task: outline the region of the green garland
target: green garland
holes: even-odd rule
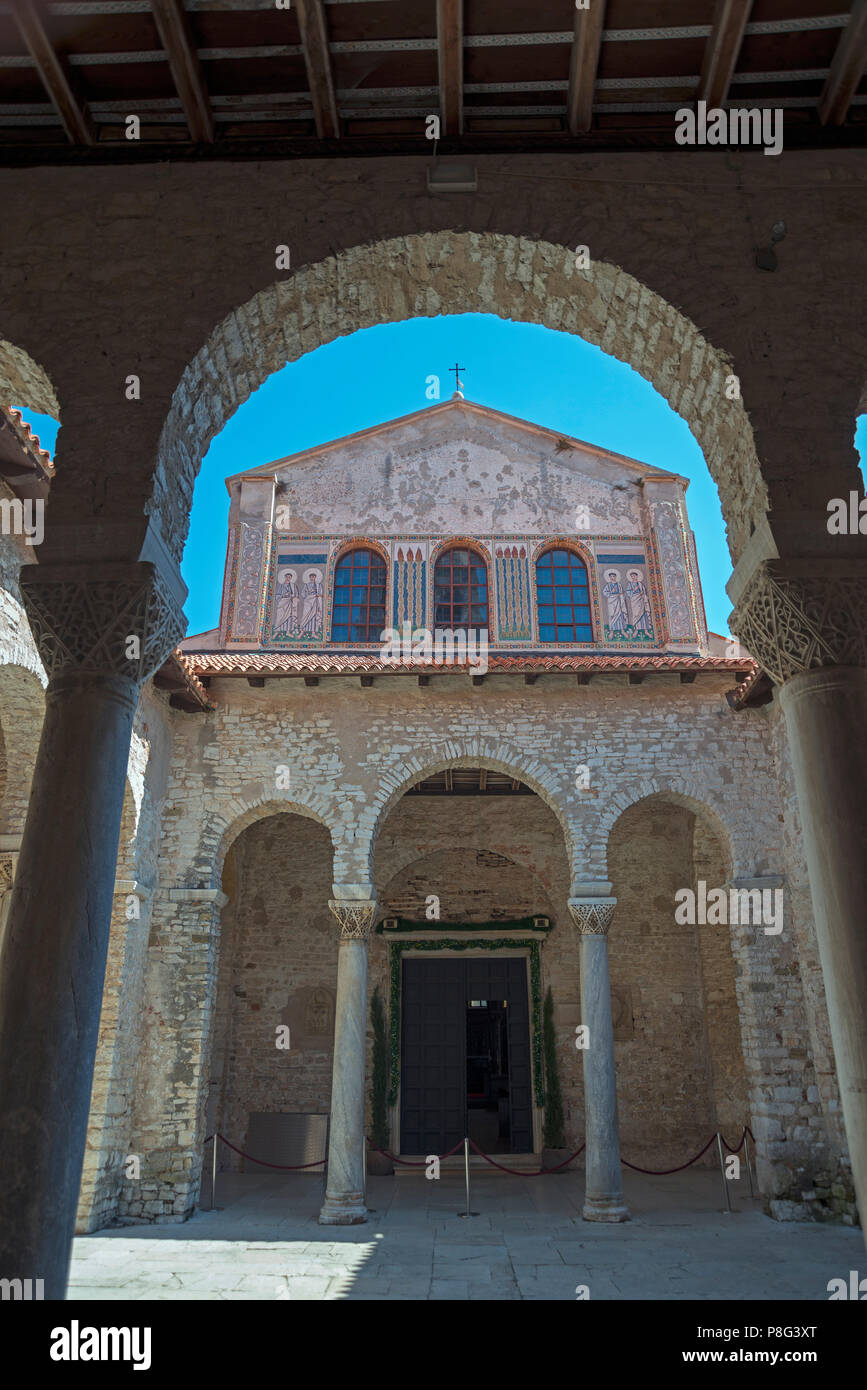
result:
[[[396,1104],[400,1080],[401,963],[402,954],[408,949],[413,951],[478,949],[485,950],[520,947],[529,949],[532,1016],[532,1043],[535,1103],[543,1108],[545,1101],[542,1073],[541,979],[540,944],[538,940],[506,937],[489,941],[469,941],[446,938],[430,941],[408,942],[395,941],[391,943],[390,960],[390,1037],[391,1085],[388,1101],[391,1106]]]
[[[392,930],[404,932],[430,932],[440,928],[448,931],[471,932],[484,932],[510,930],[550,932],[554,927],[549,918],[547,926],[536,926],[537,915],[518,919],[497,921],[482,923],[442,923],[437,920],[429,921],[419,921],[402,918],[396,918],[398,925],[396,929],[390,929],[385,934],[383,930],[384,919],[374,928],[377,934],[391,935]]]

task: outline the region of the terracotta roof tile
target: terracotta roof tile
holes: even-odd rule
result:
[[[24,449],[32,455],[36,457],[48,476],[53,477],[55,472],[55,468],[49,452],[41,447],[38,436],[33,433],[28,422],[24,418],[20,411],[10,406],[3,406],[2,409]]]
[[[308,651],[302,652],[273,651],[175,652],[176,659],[182,659],[186,669],[198,676],[290,675],[350,675],[355,674],[408,675],[455,671],[476,673],[477,667],[467,662],[440,665],[430,662],[395,665],[381,661],[369,652]],[[532,673],[581,673],[664,671],[678,672],[707,671],[731,673],[748,669],[758,671],[758,667],[742,658],[700,657],[669,654],[652,656],[554,653],[545,656],[511,653],[488,655],[487,674]]]

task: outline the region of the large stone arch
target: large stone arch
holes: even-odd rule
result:
[[[335,828],[333,810],[327,798],[313,794],[306,796],[281,796],[262,781],[249,786],[240,795],[224,806],[203,829],[197,860],[201,862],[203,854],[208,854],[208,845],[213,845],[210,886],[219,888],[221,884],[223,866],[227,852],[243,831],[256,822],[281,813],[297,814],[321,823],[330,834],[336,865],[338,853],[334,832]]]
[[[749,875],[752,871],[751,859],[753,844],[747,829],[735,825],[710,803],[708,789],[696,780],[684,777],[647,777],[637,785],[614,792],[602,817],[601,828],[605,839],[607,872],[607,846],[613,829],[625,811],[636,804],[656,799],[665,800],[690,811],[705,824],[720,841],[727,854],[731,878]]]
[[[744,403],[725,394],[731,365],[724,352],[707,342],[695,324],[662,297],[614,264],[595,260],[587,271],[576,270],[574,252],[561,245],[509,235],[447,230],[360,245],[298,270],[291,279],[273,284],[225,317],[186,368],[176,389],[160,440],[151,509],[160,513],[166,538],[178,559],[185,539],[195,474],[210,443],[236,409],[274,372],[316,347],[378,323],[451,313],[484,312],[574,333],[626,363],[647,379],[685,420],[698,442],[719,490],[734,561],[767,510],[767,493]]]
[[[0,402],[30,409],[35,412],[60,419],[60,408],[54,387],[45,371],[26,350],[4,339],[0,339]]]
[[[436,756],[410,755],[403,760],[400,773],[382,771],[378,792],[366,811],[364,819],[364,841],[357,849],[357,855],[366,854],[368,874],[372,876],[377,839],[388,814],[410,788],[441,771],[457,767],[481,768],[506,774],[530,787],[551,810],[558,822],[563,833],[567,858],[574,870],[576,851],[576,839],[566,805],[565,786],[553,773],[534,758],[522,759],[520,751],[499,741],[495,746],[482,739],[473,739],[465,747],[458,749],[452,744],[453,751]]]

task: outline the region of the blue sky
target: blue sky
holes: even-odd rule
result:
[[[440,377],[440,399],[448,399],[455,386],[448,368],[460,362],[466,398],[690,478],[687,503],[696,541],[709,628],[725,634],[731,606],[724,587],[731,570],[718,496],[700,450],[686,424],[641,376],[573,335],[478,314],[418,319],[373,327],[319,348],[274,374],[234,415],[209,449],[198,478],[182,572],[190,592],[186,605],[190,634],[218,625],[227,535],[228,498],[225,477],[437,403],[425,397],[427,377]],[[46,417],[28,415],[44,446],[53,452],[57,426]],[[867,419],[862,418],[859,434],[862,456],[867,442]]]

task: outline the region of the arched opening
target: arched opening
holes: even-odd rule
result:
[[[267,1161],[293,1163],[291,1145],[307,1124],[309,1143],[324,1141],[325,1121],[330,1109],[338,938],[328,906],[333,875],[332,841],[326,826],[294,811],[260,817],[240,831],[229,846],[222,863],[222,888],[228,899],[220,918],[220,947],[206,1099],[206,1133],[219,1132],[237,1147]],[[220,1170],[258,1172],[268,1171],[246,1162],[224,1144],[219,1147]]]
[[[500,234],[449,231],[404,237],[359,247],[299,270],[290,279],[269,287],[226,316],[183,373],[162,431],[154,485],[154,505],[171,549],[179,559],[189,520],[186,506],[203,455],[231,415],[269,376],[316,347],[375,324],[472,311],[542,325],[578,335],[636,369],[682,415],[700,445],[720,493],[732,557],[736,560],[768,505],[745,403],[729,388],[731,365],[724,353],[707,342],[692,322],[650,289],[616,266],[596,260],[588,270],[576,270],[574,254],[567,247]]]
[[[369,948],[369,984],[384,1000],[391,1043],[388,1080],[391,1142],[403,1154],[444,1153],[467,1134],[487,1153],[534,1154],[540,1150],[544,1117],[541,1042],[543,992],[551,985],[561,1025],[577,996],[577,963],[568,906],[570,867],[562,832],[554,814],[514,771],[492,771],[467,760],[424,776],[398,798],[380,825],[373,862],[380,921]],[[565,1047],[559,1051],[570,1134],[581,1130],[580,1076]]]
[[[657,1169],[684,1163],[719,1129],[734,1143],[750,1121],[750,1104],[729,925],[710,925],[700,920],[679,924],[675,916],[680,890],[691,890],[701,900],[701,883],[707,891],[729,883],[732,856],[717,819],[686,799],[662,794],[646,796],[623,811],[611,830],[608,847],[608,869],[617,906],[608,937],[621,1150],[630,1162]],[[710,1150],[701,1162],[712,1166],[717,1156]]]

